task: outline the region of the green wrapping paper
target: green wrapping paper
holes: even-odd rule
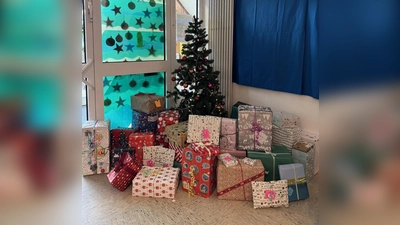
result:
[[[230,118],[234,119],[238,119],[238,106],[241,105],[249,105],[249,104],[238,101],[237,103],[232,106],[232,109]]]
[[[273,146],[272,151],[272,153],[259,152],[255,151],[246,151],[247,153],[247,157],[249,158],[256,159],[260,159],[265,169],[264,181],[267,181],[280,180],[279,170],[278,166],[280,165],[287,164],[291,164],[293,163],[293,159],[288,149],[284,146]]]

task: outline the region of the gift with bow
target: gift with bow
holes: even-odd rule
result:
[[[120,159],[116,164],[114,167],[107,176],[108,179],[111,184],[115,187],[121,191],[123,191],[129,186],[136,175],[140,170],[141,166],[136,160],[132,158],[131,154],[128,152],[123,152]]]

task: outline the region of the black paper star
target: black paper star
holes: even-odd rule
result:
[[[134,45],[129,44],[125,46],[127,47],[126,50],[127,51],[132,51],[133,53],[132,47],[133,49]]]
[[[116,7],[118,6],[114,5],[114,9],[111,10],[115,12],[115,15],[119,14],[117,13],[121,14],[120,9],[122,8],[120,7]]]
[[[119,55],[120,51],[123,51],[122,46],[124,45],[120,45],[116,44],[116,48],[113,49],[116,50],[118,53]]]
[[[158,9],[155,13],[157,14],[157,17],[161,17],[161,13],[162,13],[159,8]]]
[[[110,26],[113,27],[112,24],[114,21],[115,20],[111,20],[110,21],[109,16],[106,21],[103,21],[106,23],[106,27]]]
[[[143,11],[145,15],[144,17],[149,17],[150,19],[150,14],[152,13],[148,11],[148,7],[146,10],[147,11]]]
[[[148,29],[152,29],[153,32],[155,29],[158,29],[156,27],[156,23],[152,24],[154,23],[150,23],[150,28]]]
[[[110,82],[107,78],[106,76],[103,81],[103,87],[108,86]]]
[[[156,56],[155,55],[155,53],[156,51],[153,46],[149,49],[148,48],[149,54],[149,56],[152,55]]]
[[[156,37],[153,33],[151,36],[149,36],[151,40],[149,41],[157,41],[155,39],[157,36]]]
[[[124,103],[122,103],[126,100],[123,100],[120,96],[118,101],[115,102],[119,105],[116,107],[123,106],[124,106]]]
[[[140,18],[135,20],[137,21],[136,25],[139,25],[141,28],[143,23],[141,18]]]
[[[114,91],[112,92],[119,91],[120,93],[120,87],[121,89],[122,85],[119,85],[117,81],[117,84],[111,87],[115,88],[114,89]]]

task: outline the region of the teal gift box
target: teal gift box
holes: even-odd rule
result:
[[[179,176],[179,180],[181,180],[182,176],[182,171],[181,173],[182,169],[182,164],[176,161],[174,161],[173,168],[179,168],[180,169]]]
[[[274,146],[272,147],[272,151],[271,153],[265,152],[249,151],[245,151],[247,152],[246,154],[248,158],[256,159],[260,159],[265,169],[264,181],[269,181],[280,180],[281,178],[279,174],[279,165],[288,164],[289,164],[293,163],[293,159],[287,147],[283,146]]]
[[[303,164],[299,163],[295,163],[291,164],[279,165],[279,173],[282,180],[284,180],[283,179],[288,181],[288,188],[289,202],[294,201],[305,199],[309,198],[309,195],[307,183],[305,172]]]
[[[237,103],[232,106],[232,109],[230,118],[234,119],[238,119],[238,107],[241,105],[249,105],[249,104],[238,101]]]

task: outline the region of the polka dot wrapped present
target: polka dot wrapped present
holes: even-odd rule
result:
[[[288,195],[288,185],[287,180],[281,180],[277,181],[272,181],[268,182],[258,181],[252,181],[253,205],[254,209],[260,208],[283,207],[281,206],[287,207],[289,206]]]
[[[175,195],[179,182],[179,168],[167,167],[163,168],[159,167],[153,167],[143,166],[139,173],[137,175],[132,182],[132,196],[140,197],[161,198],[167,198],[174,199]]]

